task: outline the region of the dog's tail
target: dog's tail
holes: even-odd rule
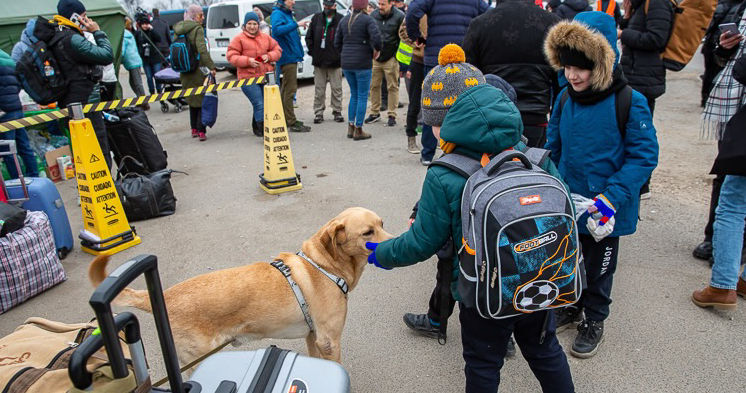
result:
[[[115,298],[113,303],[117,305],[134,307],[140,309],[151,312],[151,308],[147,291],[143,290],[137,290],[127,287]],[[110,258],[109,256],[101,255],[95,258],[90,265],[88,271],[89,280],[94,287],[98,287],[104,280],[107,276],[106,267]]]

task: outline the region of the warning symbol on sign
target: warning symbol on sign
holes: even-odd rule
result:
[[[76,156],[76,161],[75,159],[76,164],[82,164],[82,160],[81,160],[80,156]]]
[[[88,208],[87,204],[84,208],[86,215],[87,218],[92,219],[94,218],[92,210]]]
[[[281,118],[279,114],[280,113],[276,113],[273,120],[280,120]]]
[[[90,159],[89,163],[94,163],[100,161],[100,159],[94,154],[92,154]]]
[[[287,164],[288,162],[288,160],[287,155],[283,155],[282,153],[278,153],[278,159],[280,164]]]
[[[103,208],[106,214],[108,214],[104,217],[107,218],[117,215],[116,206],[109,206],[106,202]]]

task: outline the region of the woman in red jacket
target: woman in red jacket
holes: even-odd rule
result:
[[[259,16],[254,12],[247,12],[244,18],[244,24],[240,33],[232,39],[227,51],[227,60],[236,67],[238,79],[243,79],[261,76],[274,70],[273,64],[281,57],[282,50],[278,44],[273,38],[259,30]],[[263,86],[259,84],[243,85],[242,90],[252,104],[253,108],[252,128],[255,135],[259,137],[263,136],[264,122]]]

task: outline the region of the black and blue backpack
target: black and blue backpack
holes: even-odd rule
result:
[[[171,45],[169,59],[172,69],[177,72],[184,73],[191,72],[197,69],[199,64],[200,56],[194,45],[190,42],[186,36],[182,34],[177,36],[175,40]]]
[[[32,45],[26,47],[20,59],[16,64],[16,76],[21,86],[36,103],[46,105],[59,101],[67,91],[68,82],[53,52],[53,47],[65,36],[58,33],[57,25],[40,16],[36,20],[33,33]]]
[[[465,306],[476,309],[484,319],[501,319],[569,306],[578,301],[585,286],[585,272],[574,214],[573,202],[561,181],[545,172],[542,167],[549,159],[549,151],[529,147],[525,152],[510,150],[498,154],[483,168],[478,160],[455,153],[447,154],[430,164],[444,166],[467,178],[462,197],[461,213],[463,237],[460,242],[458,291]]]

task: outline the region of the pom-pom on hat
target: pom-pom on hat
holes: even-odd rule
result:
[[[438,60],[439,65],[432,69],[424,79],[422,91],[422,113],[424,123],[433,126],[441,126],[447,112],[461,93],[475,86],[486,84],[484,76],[477,68],[470,64],[465,62],[465,54],[462,48],[455,44],[448,44],[443,47],[439,53]]]

